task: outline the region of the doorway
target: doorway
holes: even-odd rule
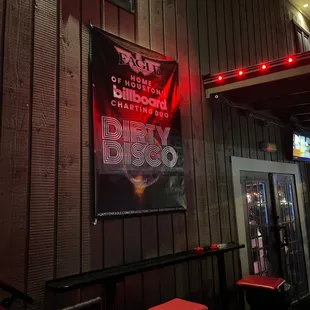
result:
[[[282,277],[291,285],[296,299],[309,293],[309,259],[302,192],[298,165],[232,157],[232,167],[236,214],[239,242],[245,244],[246,248],[240,255],[242,275],[251,274]]]
[[[288,174],[263,173],[247,171],[241,171],[241,178],[243,202],[245,220],[247,245],[249,256],[249,270],[251,274],[280,277],[283,277],[292,287],[293,295],[299,297],[307,294],[308,290],[307,279],[305,265],[303,245],[295,187],[296,187],[294,175]]]

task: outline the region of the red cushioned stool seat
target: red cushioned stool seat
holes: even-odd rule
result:
[[[264,276],[252,275],[248,275],[237,282],[237,285],[245,287],[249,287],[266,289],[271,290],[277,290],[286,282],[284,279]]]
[[[148,309],[151,310],[208,310],[208,308],[204,305],[192,302],[191,302],[177,298],[156,306]]]

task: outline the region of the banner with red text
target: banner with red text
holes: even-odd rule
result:
[[[95,27],[91,31],[92,46],[91,65],[92,70],[94,155],[95,172],[96,216],[131,214],[183,210],[186,206],[183,163],[184,158],[182,144],[178,79],[178,65],[176,61],[111,35]]]

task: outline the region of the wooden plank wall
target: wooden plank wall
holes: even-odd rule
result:
[[[28,309],[42,309],[44,301],[49,305],[49,296],[45,296],[44,285],[48,279],[163,255],[214,242],[226,242],[237,239],[230,169],[230,155],[277,161],[286,161],[282,148],[284,135],[281,129],[273,125],[263,127],[252,119],[238,114],[237,110],[222,102],[206,102],[200,75],[233,69],[286,55],[293,52],[294,45],[290,20],[297,10],[281,0],[137,0],[135,14],[131,14],[107,1],[101,0],[0,0],[0,93],[1,97],[0,128],[0,248],[5,249],[0,256],[0,274],[2,278],[33,296],[37,302]],[[185,167],[188,213],[157,215],[100,221],[95,227],[91,221],[91,205],[93,201],[90,155],[92,144],[89,134],[89,105],[88,60],[89,38],[87,27],[89,22],[119,36],[175,58],[179,61],[182,104],[182,125],[185,153]],[[216,260],[208,259],[202,262],[187,263],[126,278],[117,288],[117,309],[144,309],[177,296],[185,297],[211,305],[218,290]],[[61,307],[102,294],[102,287],[98,286],[60,296],[55,307]],[[231,288],[240,275],[238,254],[226,256],[228,284]],[[301,164],[306,208],[309,216],[309,165]],[[258,144],[263,139],[278,143],[278,154],[265,154],[259,150]]]

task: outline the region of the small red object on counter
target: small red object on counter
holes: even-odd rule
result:
[[[210,250],[219,250],[219,245],[217,244],[213,244],[210,246]]]
[[[204,252],[204,248],[200,247],[195,247],[197,248],[194,248],[195,253],[198,254],[203,253]]]

